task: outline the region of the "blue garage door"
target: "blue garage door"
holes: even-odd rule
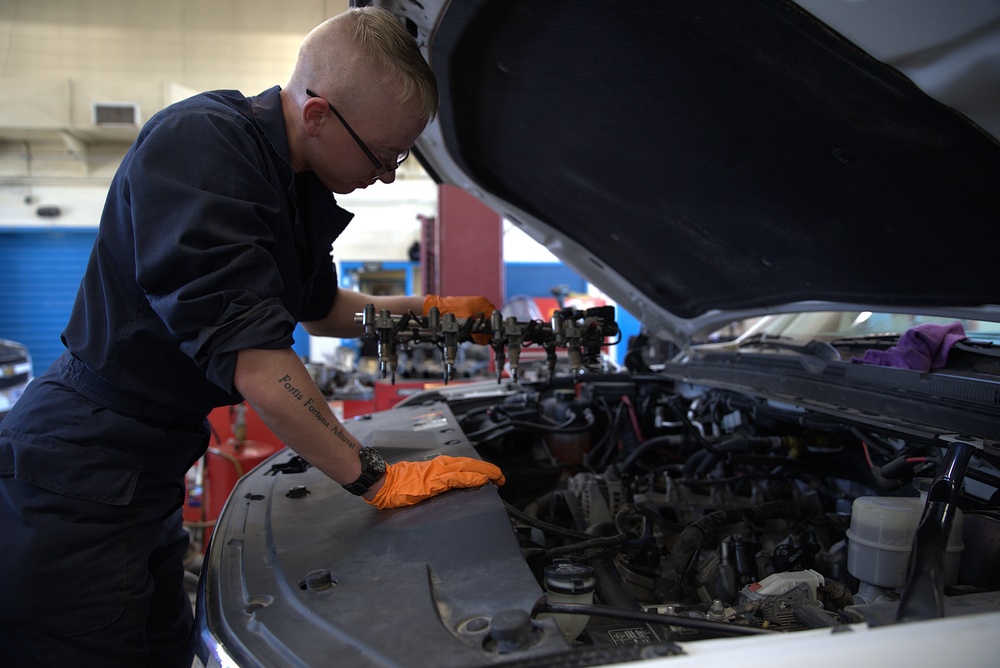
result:
[[[532,297],[553,297],[552,288],[559,285],[567,285],[572,292],[586,293],[587,289],[587,282],[573,271],[561,264],[551,263],[505,263],[505,298],[509,299],[516,295],[526,295]],[[621,332],[621,342],[617,347],[617,362],[623,365],[630,338],[640,333],[640,321],[619,306],[616,310],[616,320]]]
[[[26,345],[32,355],[34,375],[42,372],[64,351],[59,337],[66,324],[97,232],[96,228],[69,228],[49,229],[10,228],[0,230],[0,338],[16,340]]]
[[[97,232],[97,228],[0,228],[0,338],[18,341],[27,346],[32,356],[34,376],[44,372],[64,351],[60,336],[68,320]],[[293,348],[300,357],[309,357],[309,336],[301,326],[296,327]]]

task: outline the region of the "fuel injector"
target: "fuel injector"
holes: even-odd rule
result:
[[[520,364],[520,356],[523,343],[524,326],[519,323],[515,317],[511,316],[506,319],[503,329],[508,349],[509,363],[513,380],[517,383]]]
[[[501,310],[494,310],[491,316],[491,327],[493,334],[490,344],[494,352],[497,372],[497,380],[498,384],[501,382],[505,360],[505,341],[503,333],[503,318]]]
[[[388,373],[394,384],[395,376],[397,361],[397,356],[394,321],[389,311],[382,309],[375,320],[374,327],[377,334],[377,353],[381,377],[385,379]]]
[[[441,318],[441,326],[440,330],[443,336],[444,342],[444,374],[443,378],[446,385],[454,376],[454,372],[457,354],[458,341],[458,337],[460,326],[454,314],[450,313],[445,313]]]

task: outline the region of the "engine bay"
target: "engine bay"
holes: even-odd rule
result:
[[[936,561],[932,579],[943,587],[945,609],[956,597],[985,611],[997,609],[999,580],[990,565],[1000,557],[997,457],[969,445],[963,479],[942,478],[941,469],[954,470],[955,444],[880,433],[812,412],[729,391],[707,390],[699,394],[680,394],[670,382],[634,377],[593,377],[565,387],[546,386],[505,397],[502,402],[450,402],[467,437],[482,457],[501,466],[509,482],[499,490],[508,507],[527,562],[551,597],[567,601],[566,586],[553,585],[553,564],[586,583],[569,587],[576,599],[615,608],[625,618],[641,618],[637,611],[670,617],[670,639],[697,639],[725,634],[724,625],[782,631],[858,623],[884,624],[937,609],[934,599],[901,602],[914,541],[932,485],[947,485],[950,519],[949,535],[919,542],[922,558]]]
[[[568,643],[593,644],[600,631],[589,619],[629,619],[648,622],[649,637],[669,641],[761,632],[837,627],[862,622],[877,625],[945,616],[949,603],[961,597],[960,609],[996,610],[1000,604],[1000,579],[989,566],[1000,557],[1000,459],[994,442],[916,424],[892,426],[884,417],[857,419],[844,407],[814,410],[823,401],[789,403],[771,388],[763,393],[686,382],[685,373],[654,373],[641,350],[632,350],[629,372],[606,373],[601,347],[619,334],[612,307],[556,310],[550,322],[519,322],[498,312],[466,319],[431,312],[427,317],[379,315],[370,307],[356,317],[368,338],[377,340],[381,373],[395,378],[398,352],[426,344],[440,349],[444,383],[451,380],[459,342],[474,339],[493,348],[496,369],[506,369],[518,390],[497,399],[457,392],[447,401],[465,436],[481,457],[501,467],[508,481],[500,490],[525,559],[547,596],[534,612],[556,618]],[[811,373],[823,375],[831,361],[840,362],[860,340],[842,340],[844,354],[833,345],[796,346],[760,340],[755,345],[810,353],[800,360]],[[748,356],[709,355],[708,366],[743,366]],[[537,356],[521,370],[522,351],[533,346],[545,352],[544,362]],[[784,371],[774,356],[764,357],[780,377]]]
[[[909,628],[911,622],[1000,613],[1000,453],[988,434],[996,423],[993,349],[966,345],[947,372],[928,374],[851,363],[824,346],[758,345],[752,350],[694,352],[660,363],[631,359],[627,370],[609,368],[600,351],[618,333],[606,310],[564,313],[549,324],[510,321],[359,314],[357,319],[378,342],[382,374],[391,378],[418,345],[437,348],[445,383],[409,396],[390,409],[356,417],[344,425],[389,462],[447,455],[479,457],[502,468],[506,484],[449,492],[409,508],[374,512],[289,450],[280,450],[239,481],[218,521],[204,571],[199,622],[231,658],[253,665],[281,665],[292,655],[303,665],[320,665],[334,652],[358,666],[546,665],[557,654],[562,665],[588,666],[685,654],[692,645],[748,636],[779,638],[804,632]],[[449,383],[449,364],[474,335],[505,361],[520,361],[519,377]],[[982,634],[977,651],[988,651],[993,634]]]

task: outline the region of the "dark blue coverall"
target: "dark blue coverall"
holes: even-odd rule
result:
[[[68,351],[31,384],[0,427],[0,666],[188,666],[191,608],[183,583],[183,559],[188,545],[181,518],[185,473],[209,445],[206,416],[212,408],[241,401],[233,381],[237,351],[248,348],[289,349],[296,322],[326,317],[338,288],[330,246],[352,218],[310,172],[293,174],[277,86],[249,99],[237,91],[207,92],[171,106],[150,118],[121,164],[109,192],[96,241],[63,341]]]

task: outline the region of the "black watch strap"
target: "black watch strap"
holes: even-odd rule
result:
[[[342,486],[349,492],[359,496],[364,494],[376,482],[385,474],[386,468],[386,464],[380,453],[373,448],[366,448],[360,450],[359,455],[361,466],[361,474],[354,482]]]

